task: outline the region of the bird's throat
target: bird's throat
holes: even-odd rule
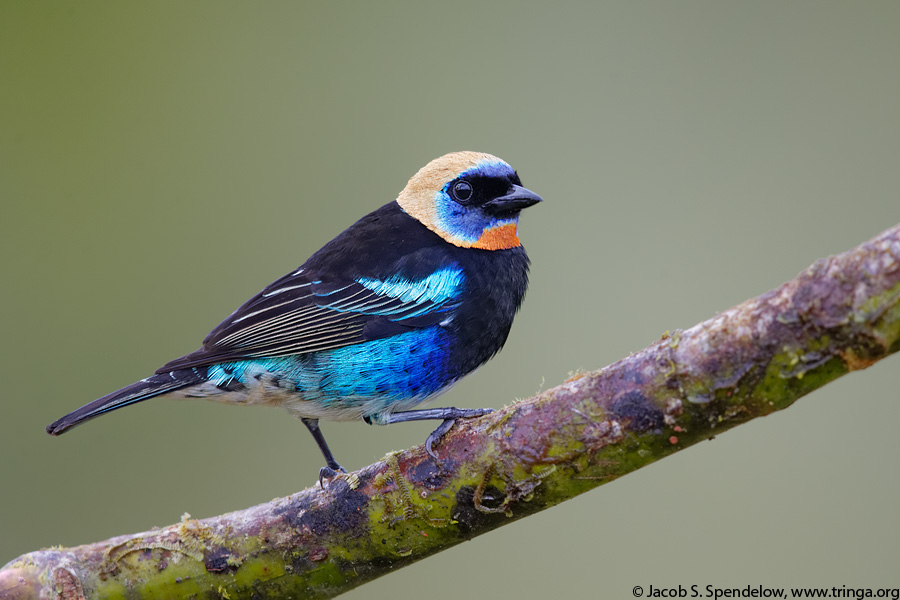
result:
[[[517,223],[507,223],[494,227],[485,229],[479,238],[471,247],[488,250],[500,250],[518,247],[521,243],[517,235]]]

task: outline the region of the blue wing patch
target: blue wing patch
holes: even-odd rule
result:
[[[208,335],[201,349],[165,365],[159,372],[244,358],[278,357],[334,349],[395,335],[441,322],[448,317],[447,313],[457,307],[465,278],[461,268],[456,264],[443,267],[421,279],[411,279],[396,274],[386,279],[362,278],[351,281],[326,281],[308,276],[302,269],[275,282],[232,314]]]
[[[379,296],[396,299],[403,303],[402,311],[408,311],[413,304],[427,309],[442,306],[454,300],[460,293],[464,278],[462,270],[456,266],[441,268],[422,280],[412,280],[396,275],[384,280],[368,278],[358,278],[356,282]],[[394,310],[382,312],[370,312],[367,314],[394,314],[401,311]]]
[[[422,280],[415,281],[396,275],[386,280],[381,280],[369,278],[360,278],[355,281],[379,295],[396,298],[405,303],[422,303],[426,302],[441,303],[451,299],[456,296],[463,281],[463,273],[460,268],[455,266],[440,269]]]

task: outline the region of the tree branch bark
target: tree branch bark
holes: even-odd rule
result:
[[[744,422],[787,407],[798,398],[848,372],[861,369],[900,349],[900,225],[841,255],[818,261],[787,283],[686,330],[667,334],[649,347],[599,371],[582,374],[554,388],[482,418],[458,424],[438,445],[439,464],[419,446],[392,455],[356,472],[331,481],[325,489],[311,488],[252,508],[204,520],[184,519],[169,527],[74,548],[50,548],[21,556],[0,569],[0,598],[14,600],[45,598],[186,598],[200,595],[235,600],[243,598],[328,598],[463,541],[559,503]]]

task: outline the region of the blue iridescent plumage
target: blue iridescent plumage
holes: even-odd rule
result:
[[[412,178],[396,200],[367,215],[322,248],[297,269],[272,283],[220,323],[204,340],[201,349],[165,364],[153,375],[84,406],[48,426],[47,431],[55,436],[93,417],[157,396],[206,398],[228,403],[280,405],[301,419],[316,439],[328,465],[322,473],[340,470],[318,427],[318,420],[360,420],[380,424],[423,419],[440,419],[444,423],[427,439],[428,452],[457,418],[479,416],[489,409],[412,409],[423,401],[436,396],[492,357],[503,345],[527,287],[528,259],[516,235],[519,211],[541,200],[523,186],[509,164],[489,155],[467,152],[446,155],[428,164]]]
[[[395,274],[385,280],[380,280],[372,278],[356,278],[357,282],[381,296],[396,298],[404,302],[414,302],[418,304],[424,304],[428,302],[439,304],[453,300],[459,292],[464,279],[463,270],[459,267],[454,265],[441,268],[421,280],[413,281],[401,274]]]

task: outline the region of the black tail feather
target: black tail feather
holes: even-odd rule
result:
[[[46,430],[49,435],[59,435],[79,424],[111,411],[202,382],[204,378],[194,369],[183,369],[167,373],[157,374],[128,386],[89,403],[68,414],[47,426]]]

